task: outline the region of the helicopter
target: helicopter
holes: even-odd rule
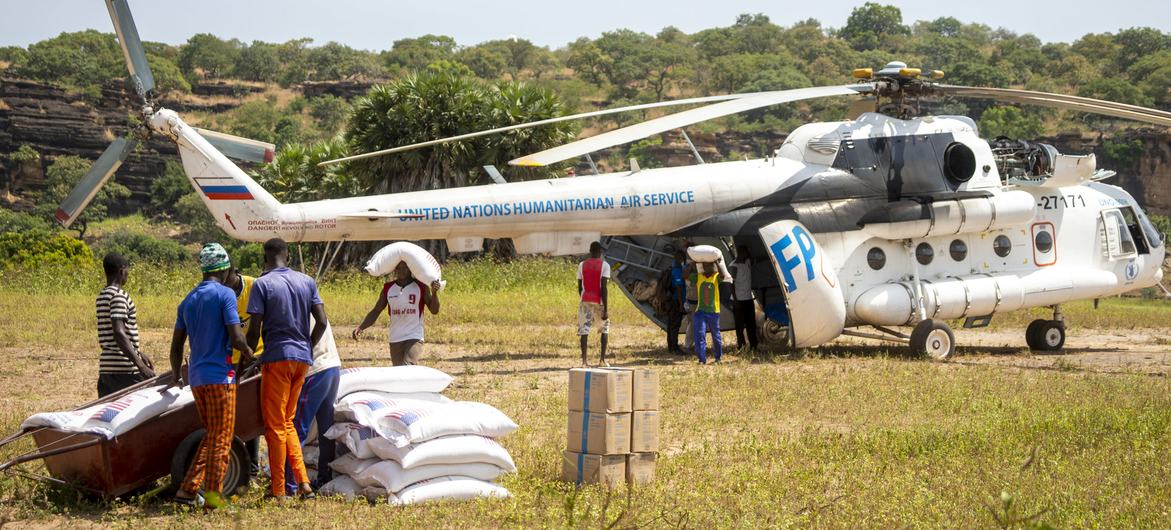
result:
[[[1095,99],[1022,90],[941,84],[944,74],[892,62],[880,69],[855,69],[853,84],[673,100],[558,117],[347,157],[340,162],[568,120],[636,110],[704,104],[512,160],[513,166],[544,166],[711,119],[769,106],[828,97],[862,97],[867,110],[848,120],[806,124],[793,131],[772,155],[758,159],[643,170],[632,159],[630,171],[508,183],[490,166],[496,184],[286,204],[282,204],[225,156],[271,158],[269,145],[194,129],[172,110],[151,108],[151,77],[126,0],[106,0],[135,87],[144,100],[142,134],[158,134],[176,142],[187,177],[221,228],[231,237],[252,242],[278,237],[294,242],[444,239],[450,252],[481,251],[485,239],[511,238],[519,254],[582,255],[594,240],[602,240],[619,289],[652,321],[665,328],[662,316],[645,294],[683,241],[716,244],[726,253],[741,244],[765,259],[752,265],[759,318],[774,337],[792,347],[817,347],[845,334],[907,343],[915,353],[942,360],[955,353],[956,339],[948,321],[962,320],[965,328],[985,327],[995,315],[1033,307],[1051,307],[1053,318],[1033,320],[1025,332],[1026,343],[1034,350],[1055,351],[1065,346],[1066,322],[1059,305],[1161,284],[1165,241],[1135,199],[1119,187],[1102,182],[1116,173],[1096,167],[1095,155],[1067,155],[1046,144],[1026,140],[982,139],[971,117],[921,114],[921,102],[944,95],[1050,107],[1171,126],[1171,113]],[[75,219],[129,151],[120,138],[103,155],[57,211],[65,226]],[[724,314],[721,327],[731,328],[731,314]]]

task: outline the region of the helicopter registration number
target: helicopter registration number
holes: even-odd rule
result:
[[[1045,210],[1051,210],[1060,208],[1086,207],[1086,202],[1083,196],[1079,194],[1070,194],[1068,195],[1050,195],[1040,196],[1037,206]]]

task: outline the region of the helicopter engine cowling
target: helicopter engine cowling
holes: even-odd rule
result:
[[[865,214],[859,222],[863,231],[872,236],[892,240],[921,238],[930,236],[980,232],[1025,224],[1031,222],[1035,214],[1035,197],[1028,192],[1016,190],[1000,193],[994,196],[922,203],[909,200],[894,202]]]

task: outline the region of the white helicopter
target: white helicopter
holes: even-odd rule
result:
[[[512,238],[519,253],[582,254],[593,240],[603,239],[620,288],[653,322],[664,324],[651,305],[634,294],[636,285],[656,279],[681,239],[750,247],[753,255],[769,257],[754,266],[753,287],[759,294],[762,315],[794,347],[817,347],[844,334],[909,343],[913,351],[941,360],[954,353],[956,342],[947,320],[964,319],[964,327],[984,327],[995,314],[1033,307],[1053,307],[1053,318],[1033,321],[1026,332],[1026,343],[1036,350],[1059,350],[1065,342],[1065,322],[1058,305],[1071,301],[1100,298],[1160,283],[1166,244],[1135,200],[1121,188],[1100,182],[1115,172],[1096,169],[1094,156],[1062,155],[1049,145],[1021,141],[980,139],[975,122],[964,116],[917,116],[919,99],[941,94],[1053,107],[1171,126],[1171,113],[1087,98],[1017,90],[940,85],[941,71],[923,72],[900,63],[854,71],[857,84],[677,100],[567,116],[363,154],[343,160],[375,156],[565,120],[672,105],[711,103],[512,160],[510,165],[542,166],[710,119],[772,105],[833,96],[871,96],[875,107],[848,121],[806,124],[793,132],[774,155],[763,159],[641,170],[633,160],[630,172],[287,204],[281,204],[216,148],[246,159],[271,158],[271,145],[192,129],[173,111],[148,106],[153,81],[125,0],[106,0],[134,83],[145,102],[146,131],[175,140],[188,178],[220,225],[231,237],[254,242],[278,236],[292,242],[445,239],[451,252],[480,251],[485,238]],[[120,138],[102,156],[57,212],[63,224],[71,223],[130,151]],[[913,326],[909,335],[891,326]],[[882,334],[857,330],[870,326]]]

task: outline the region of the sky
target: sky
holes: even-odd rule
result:
[[[665,26],[674,26],[689,33],[712,27],[731,25],[739,13],[764,13],[776,24],[787,25],[810,18],[819,19],[824,27],[841,27],[860,1],[812,0],[803,2],[751,0],[595,0],[591,1],[523,0],[470,1],[452,0],[165,0],[129,0],[142,40],[180,44],[196,33],[212,33],[222,38],[279,42],[310,36],[319,45],[333,40],[360,49],[385,50],[397,39],[431,33],[451,36],[464,45],[517,36],[543,46],[561,47],[581,36],[595,38],[603,32],[624,27],[653,34]],[[1134,26],[1150,26],[1171,33],[1171,11],[1164,0],[1068,0],[1064,1],[996,0],[878,0],[901,8],[905,23],[947,16],[1038,36],[1043,42],[1070,42],[1087,33],[1112,32]],[[103,0],[0,0],[0,45],[27,45],[62,33],[90,29],[113,32]]]

